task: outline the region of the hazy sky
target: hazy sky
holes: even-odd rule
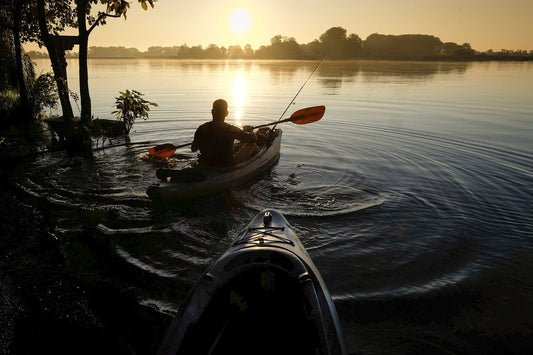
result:
[[[158,0],[154,9],[142,10],[136,0],[132,0],[127,20],[110,18],[105,26],[95,29],[90,38],[89,46],[116,46],[135,47],[144,52],[149,46],[200,45],[205,47],[212,43],[222,46],[251,44],[254,49],[269,44],[272,37],[278,35],[293,37],[301,44],[315,40],[330,27],[340,26],[364,39],[372,33],[389,34],[429,34],[437,36],[444,42],[469,43],[476,50],[524,49],[533,51],[533,0],[314,0],[197,0],[193,1],[173,0]],[[231,12],[238,7],[247,9],[251,16],[251,27],[243,35],[230,30],[229,19]]]

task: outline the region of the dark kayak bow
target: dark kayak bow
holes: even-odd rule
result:
[[[265,210],[252,219],[246,229],[235,238],[230,248],[207,270],[189,293],[176,318],[169,328],[159,354],[346,354],[339,321],[333,301],[317,269],[289,223],[280,213],[274,210]]]

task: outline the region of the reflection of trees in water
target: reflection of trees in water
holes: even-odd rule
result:
[[[353,82],[360,71],[360,61],[335,61],[331,62],[324,62],[317,72],[318,81],[323,88],[327,89],[327,94],[336,94],[336,91],[341,88],[344,82]]]
[[[163,59],[148,59],[148,64],[151,69],[155,69],[159,70],[164,69],[174,71],[178,70],[185,72],[202,72],[206,70],[213,72],[224,70],[227,66],[227,62],[223,61],[213,60],[185,60]]]
[[[133,68],[139,67],[142,60],[136,59],[119,60],[115,59],[88,59],[88,64],[91,70],[107,72],[114,72],[118,71],[119,72],[127,70]],[[76,72],[78,69],[78,58],[74,59],[69,59],[69,64],[66,68],[75,68]],[[74,62],[72,65],[70,63]]]
[[[351,83],[359,80],[363,82],[414,81],[422,82],[432,80],[435,75],[444,74],[454,74],[463,75],[473,64],[472,62],[404,61],[369,60],[358,60],[330,61],[326,60],[317,71],[314,79],[330,94],[335,94],[337,90],[341,88],[344,83]],[[118,70],[124,70],[124,66],[136,67],[148,65],[150,69],[189,72],[206,72],[216,73],[222,71],[239,69],[247,71],[256,68],[269,73],[273,83],[280,83],[294,80],[297,75],[305,77],[311,74],[319,62],[314,60],[305,61],[299,60],[193,60],[155,59],[145,60],[141,59],[115,60],[100,60],[90,60],[91,67],[109,70],[109,66],[116,66]]]
[[[264,61],[256,61],[257,66],[263,70],[268,70],[271,78],[273,82],[277,83],[288,80],[292,80],[297,72],[301,70],[311,73],[319,62],[313,61],[289,60],[266,60]]]
[[[463,75],[471,64],[466,62],[444,62],[400,61],[361,61],[361,72],[364,77],[400,77],[418,79],[430,79],[436,74],[450,74],[454,73]]]
[[[419,81],[428,81],[438,74],[456,74],[463,75],[473,63],[466,62],[438,62],[394,61],[355,60],[353,61],[337,61],[325,62],[317,72],[317,78],[321,85],[326,89],[333,90],[341,88],[343,83],[356,81],[358,79],[364,82],[383,81],[394,81],[397,79]]]
[[[317,71],[316,79],[323,88],[327,89],[328,93],[333,94],[342,87],[343,83],[348,83],[360,80],[364,82],[385,81],[395,81],[399,79],[406,81],[429,81],[437,74],[456,74],[463,75],[473,63],[469,62],[399,61],[361,60],[330,61],[326,60]],[[306,61],[267,60],[263,61],[250,61],[263,70],[268,70],[273,81],[277,83],[293,79],[297,72],[301,71],[306,75],[310,74],[316,67],[319,61]]]

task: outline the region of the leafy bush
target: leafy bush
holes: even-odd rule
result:
[[[10,89],[6,90],[0,91],[0,124],[5,124],[6,122],[15,111],[18,107],[19,103],[19,95],[18,91]]]
[[[38,114],[42,112],[45,108],[55,108],[57,105],[58,96],[57,93],[57,87],[54,80],[53,76],[49,73],[43,74],[38,77],[30,84],[29,89],[29,102],[32,107],[32,112]]]
[[[124,123],[126,134],[129,134],[136,118],[148,119],[148,113],[150,110],[150,105],[155,107],[159,106],[155,103],[150,102],[142,98],[143,94],[135,90],[127,90],[124,92],[120,92],[120,96],[116,97],[115,106],[117,109],[111,113],[116,115]]]

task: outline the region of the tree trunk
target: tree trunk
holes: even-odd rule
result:
[[[61,105],[63,117],[67,126],[67,131],[71,131],[74,129],[73,112],[69,97],[69,93],[67,80],[60,62],[58,51],[52,37],[48,32],[46,18],[44,0],[38,0],[38,17],[40,32],[40,36],[47,49],[53,70],[54,74],[54,78],[56,82],[58,90],[58,94]]]
[[[79,0],[77,6],[78,25],[79,35],[79,81],[80,89],[81,111],[81,123],[88,128],[91,118],[91,102],[89,89],[88,66],[87,60],[88,48],[88,38],[89,34],[86,23],[86,14],[88,3],[86,0]]]
[[[29,103],[28,94],[24,73],[24,68],[22,58],[22,51],[20,39],[20,26],[22,5],[22,1],[15,1],[13,12],[13,25],[12,30],[14,39],[14,43],[16,60],[16,73],[19,90],[20,99],[19,106],[19,110],[22,119],[21,124],[24,125],[32,121],[32,111]]]
[[[66,126],[66,143],[65,147],[70,154],[75,155],[81,154],[88,157],[92,156],[91,151],[91,145],[88,127],[85,127],[75,124],[72,108],[70,103],[68,85],[66,75],[66,69],[61,63],[58,45],[61,44],[57,43],[48,32],[46,21],[45,7],[44,0],[38,0],[38,9],[39,25],[41,34],[41,38],[47,48],[52,65],[62,108],[63,116]]]

